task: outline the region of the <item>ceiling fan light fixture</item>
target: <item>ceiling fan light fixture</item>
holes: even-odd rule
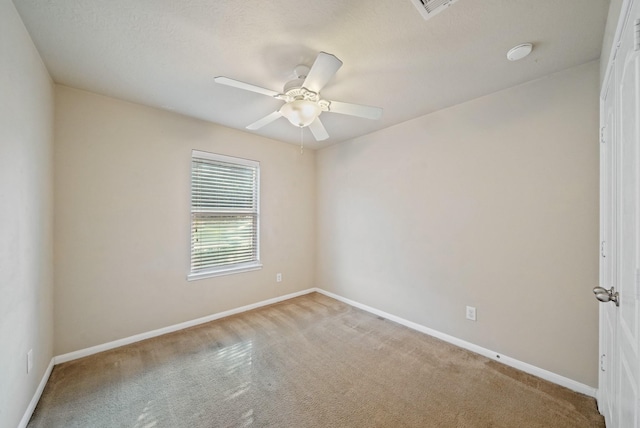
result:
[[[309,100],[299,99],[286,103],[281,107],[280,112],[283,116],[287,118],[292,125],[299,127],[305,127],[310,125],[321,113],[321,109],[318,103]]]

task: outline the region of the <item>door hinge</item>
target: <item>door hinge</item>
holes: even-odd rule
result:
[[[636,267],[635,278],[636,300],[640,300],[640,269]]]
[[[601,257],[605,258],[606,256],[605,245],[606,247],[606,241],[602,240],[604,241],[601,241]]]
[[[634,41],[634,51],[636,51],[640,50],[640,19],[636,19],[634,26],[634,36],[635,34]]]
[[[606,355],[604,354],[602,354],[600,358],[600,370],[604,372],[605,371],[606,371],[605,365]]]
[[[600,141],[603,145],[605,142],[604,133],[606,126],[604,126],[600,128]]]

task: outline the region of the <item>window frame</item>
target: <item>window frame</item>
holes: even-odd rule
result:
[[[220,276],[252,271],[262,269],[260,250],[260,165],[258,161],[201,151],[193,149],[191,155],[190,160],[191,164],[190,173],[190,199],[189,244],[189,266],[187,278],[189,281]],[[193,224],[195,212],[193,202],[193,190],[194,186],[193,181],[194,175],[193,162],[198,159],[210,160],[216,162],[222,162],[237,165],[242,165],[254,168],[256,172],[255,183],[255,214],[256,220],[255,235],[255,260],[226,265],[215,267],[215,266],[194,272],[192,269],[193,257]]]

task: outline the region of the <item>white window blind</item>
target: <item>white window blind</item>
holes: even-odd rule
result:
[[[191,195],[191,268],[189,278],[191,279],[254,269],[260,267],[259,252],[259,162],[213,154],[194,150],[192,154]]]

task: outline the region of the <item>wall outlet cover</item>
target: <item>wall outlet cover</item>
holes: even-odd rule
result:
[[[473,321],[476,321],[476,309],[475,307],[467,306],[466,309],[466,318]]]

